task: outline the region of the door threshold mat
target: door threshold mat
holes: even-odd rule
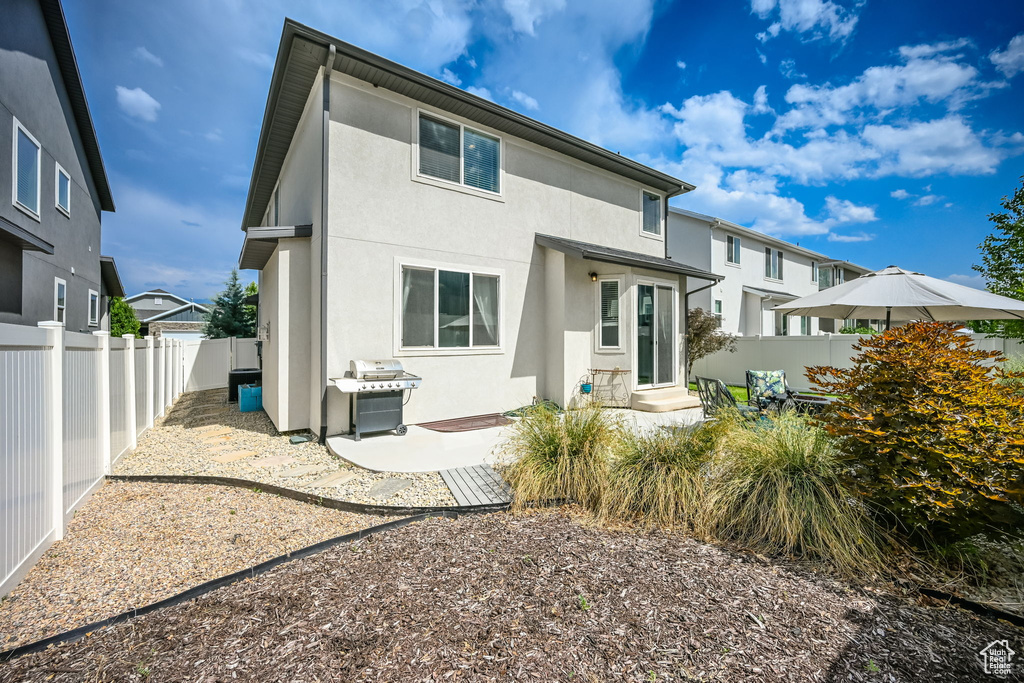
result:
[[[508,425],[512,422],[502,414],[491,414],[458,418],[418,424],[417,426],[434,431],[445,432],[463,432]]]

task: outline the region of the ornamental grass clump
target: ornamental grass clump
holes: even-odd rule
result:
[[[750,423],[734,422],[722,441],[719,454],[714,463],[707,501],[710,531],[718,538],[735,542],[753,550],[772,554],[779,553],[827,562],[845,574],[875,571],[880,565],[879,535],[867,511],[841,483],[839,455],[827,434],[804,417],[788,410],[779,416]]]
[[[615,519],[638,522],[647,527],[666,527],[683,526],[699,532],[703,531],[704,509],[708,466],[714,454],[723,423],[719,421],[668,430],[625,431],[616,447],[617,456],[612,465],[608,487],[602,506],[602,518],[608,521]]]
[[[957,326],[949,323],[911,323],[858,342],[852,368],[811,367],[806,375],[826,392],[840,396],[820,417],[828,432],[837,438],[851,475],[848,481],[854,490],[881,512],[882,516],[918,545],[955,542],[981,532],[1000,532],[1021,523],[1024,453],[1024,394],[1018,390],[1024,374],[999,368],[1003,354],[978,349],[968,336],[956,333]]]
[[[618,437],[619,427],[615,419],[606,411],[596,406],[568,410],[561,414],[542,407],[529,410],[510,427],[510,434],[503,448],[504,453],[512,458],[511,464],[502,473],[515,492],[513,509],[521,509],[532,504],[556,501],[573,501],[593,511],[598,511],[607,482],[610,451]]]

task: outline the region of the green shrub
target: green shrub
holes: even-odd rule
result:
[[[1000,353],[978,350],[969,337],[955,332],[957,326],[946,323],[912,323],[863,340],[853,347],[857,351],[852,368],[808,367],[808,377],[825,391],[840,397],[821,415],[828,432],[838,438],[852,475],[849,481],[856,491],[884,510],[918,542],[951,542],[986,529],[1003,527],[1018,514],[1010,503],[1024,459],[1024,396],[997,380],[1018,381],[1024,376],[1001,372],[989,363],[1002,360]]]
[[[851,326],[844,326],[839,330],[839,334],[856,334],[861,336],[878,334],[877,330],[864,326],[859,326],[855,327]]]
[[[510,434],[503,447],[503,452],[514,459],[502,474],[515,491],[514,508],[520,509],[533,503],[560,500],[574,501],[593,511],[598,510],[607,483],[610,451],[619,434],[619,426],[610,413],[595,405],[560,413],[544,408],[536,408],[528,411],[510,427]]]
[[[857,502],[840,481],[840,457],[827,433],[806,418],[787,410],[782,415],[753,423],[733,422],[723,438],[719,454],[714,463],[707,501],[710,529],[718,538],[735,541],[753,550],[824,560],[847,574],[873,570],[879,566],[878,533],[864,507]]]
[[[602,508],[602,516],[605,520],[615,518],[638,521],[648,527],[658,526],[669,527],[681,524],[700,531],[704,527],[702,522],[706,491],[707,467],[714,453],[723,423],[719,421],[669,430],[656,430],[644,432],[625,431],[616,448],[617,456],[612,465],[608,489]]]

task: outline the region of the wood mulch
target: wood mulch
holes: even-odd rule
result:
[[[1024,653],[1024,632],[956,610],[869,592],[792,567],[670,535],[595,528],[564,512],[464,517],[456,521],[431,520],[332,549],[183,604],[98,632],[75,644],[65,644],[0,666],[0,680],[295,681],[479,681],[490,680],[585,681],[976,681],[985,679],[977,653],[993,640],[1007,639],[1012,649]]]

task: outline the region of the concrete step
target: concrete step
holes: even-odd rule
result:
[[[636,391],[631,395],[631,407],[635,410],[647,412],[665,412],[700,407],[700,401],[698,396],[692,395],[683,387],[669,387],[665,388]]]

